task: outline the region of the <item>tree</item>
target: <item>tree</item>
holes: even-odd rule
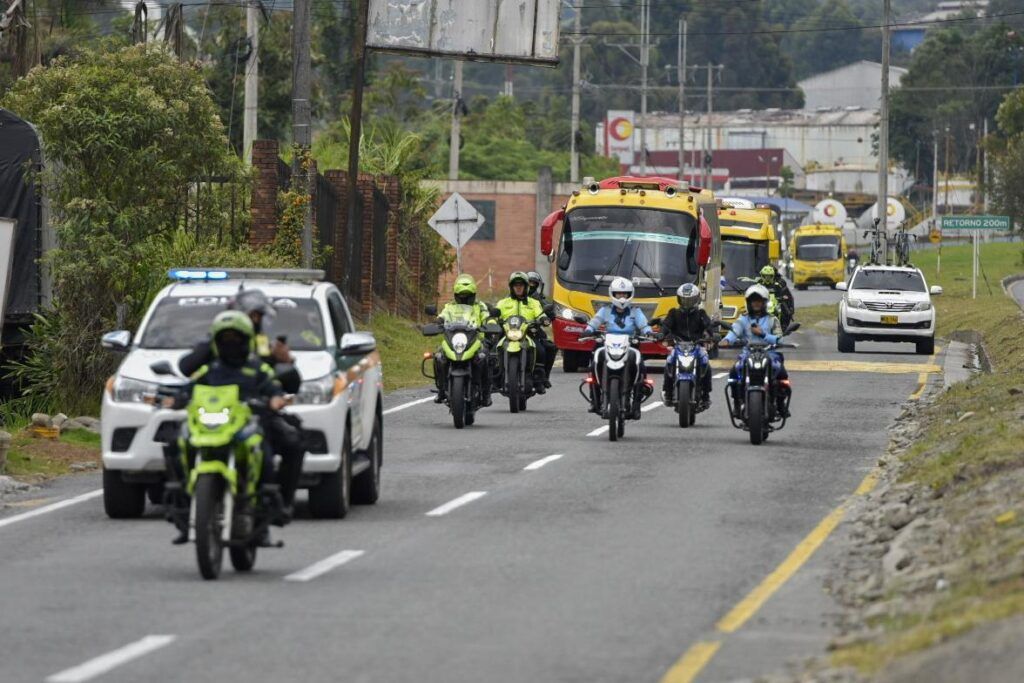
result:
[[[996,118],[998,125],[997,137],[988,144],[988,153],[993,155],[993,173],[990,191],[996,210],[1005,213],[1015,220],[1024,219],[1024,90],[1017,89],[1005,97],[998,110]]]
[[[836,0],[819,5],[808,15],[792,24],[793,28],[801,32],[788,34],[784,42],[786,50],[795,65],[795,77],[801,78],[820,73],[854,62],[864,57],[873,56],[878,50],[874,47],[880,43],[880,38],[875,34],[864,30],[814,31],[825,27],[834,28],[857,29],[864,25],[851,11],[845,0]]]

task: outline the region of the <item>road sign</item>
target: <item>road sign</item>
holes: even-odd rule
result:
[[[929,239],[931,243],[937,244],[941,242],[941,231],[936,229],[932,229],[929,234]]]
[[[472,237],[483,223],[485,219],[470,202],[457,193],[453,193],[428,221],[429,226],[457,250],[457,266],[461,274],[461,249]]]
[[[941,225],[943,230],[999,230],[1008,231],[1010,228],[1010,220],[1008,216],[974,215],[947,215],[941,217]]]

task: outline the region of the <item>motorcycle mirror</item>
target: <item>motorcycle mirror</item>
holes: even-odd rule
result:
[[[441,326],[435,323],[429,323],[421,327],[421,331],[424,336],[432,336],[440,334],[442,330]]]
[[[150,366],[151,371],[156,375],[165,376],[173,375],[174,371],[170,362],[166,360],[162,360],[152,363]]]
[[[488,323],[483,326],[482,330],[486,334],[497,334],[501,333],[502,329],[500,326],[495,323]]]
[[[555,317],[554,304],[548,304],[543,307],[544,314],[551,318]]]
[[[437,316],[437,306],[432,304],[433,305],[428,305],[424,307],[424,313],[429,316]]]
[[[656,317],[649,320],[649,324],[652,326],[659,326],[663,323],[663,318],[659,317]]]
[[[798,330],[802,325],[798,322],[793,322],[784,330],[784,335],[790,334]]]
[[[590,321],[587,317],[579,314],[573,314],[573,320],[578,323],[585,324]]]
[[[501,311],[497,307],[488,305],[488,309],[490,316],[495,317],[501,317]]]
[[[280,363],[275,365],[275,376],[286,393],[293,394],[297,393],[301,384],[301,376],[294,364],[286,363]]]

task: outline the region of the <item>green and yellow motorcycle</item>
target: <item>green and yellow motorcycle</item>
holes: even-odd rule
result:
[[[277,484],[261,483],[264,471],[273,467],[272,455],[266,446],[258,415],[270,409],[264,399],[241,400],[238,385],[215,386],[187,384],[163,389],[157,399],[185,405],[186,417],[180,428],[177,445],[185,480],[176,484],[185,490],[176,492],[188,498],[188,538],[195,541],[197,562],[201,576],[209,581],[220,576],[224,547],[228,548],[232,566],[239,572],[250,571],[254,566],[258,547],[265,544],[269,523],[283,512],[283,504]],[[151,366],[156,374],[173,374],[169,363],[162,361]],[[180,525],[183,520],[170,520]]]
[[[528,399],[535,394],[535,373],[544,371],[536,366],[536,345],[532,333],[542,325],[540,320],[528,321],[522,316],[512,315],[502,322],[502,328],[504,335],[496,345],[495,350],[500,371],[500,393],[508,398],[510,413],[518,413],[526,410]]]
[[[447,366],[445,385],[446,399],[456,430],[474,424],[476,412],[482,405],[482,372],[489,372],[487,357],[481,333],[493,333],[501,330],[491,322],[480,328],[477,324],[475,310],[471,305],[449,307],[454,309],[443,323],[428,323],[420,329],[425,336],[442,336],[439,349],[435,353],[425,352],[421,365],[422,374],[436,382],[438,371],[443,365]],[[436,314],[432,307],[427,309],[428,314]],[[428,363],[432,366],[428,373]]]

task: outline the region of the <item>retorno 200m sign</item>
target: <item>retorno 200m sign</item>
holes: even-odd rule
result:
[[[367,36],[367,46],[375,50],[410,54],[450,56],[485,61],[520,62],[553,66],[558,63],[558,37],[560,0],[370,0]]]

